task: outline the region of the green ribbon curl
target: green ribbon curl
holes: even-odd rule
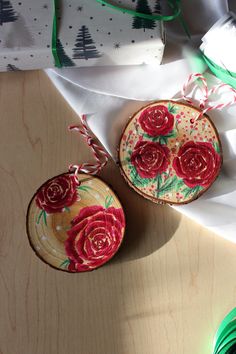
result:
[[[144,19],[160,21],[171,21],[178,18],[186,33],[189,38],[191,38],[188,28],[183,18],[181,13],[180,2],[182,0],[168,0],[169,7],[171,8],[173,12],[172,15],[151,14],[147,14],[143,13],[133,10],[125,8],[112,4],[108,1],[102,0],[95,0],[95,1],[112,9],[124,13],[128,14],[135,17],[139,17]],[[57,42],[58,28],[57,17],[59,2],[61,0],[53,0],[53,8],[54,14],[53,18],[52,37],[52,53],[54,58],[55,66],[60,69],[62,66],[58,53],[57,48]]]
[[[213,353],[211,354],[235,354],[236,352],[236,308],[234,308],[223,320],[220,325],[216,333],[214,341],[214,346]]]
[[[203,54],[202,56],[209,68],[213,73],[216,76],[224,82],[230,85],[234,88],[236,89],[236,73],[230,71],[225,68],[225,69],[213,62],[213,61]],[[236,351],[235,352],[236,354]]]

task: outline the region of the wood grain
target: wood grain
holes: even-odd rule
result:
[[[63,354],[68,353],[91,354],[211,354],[212,341],[216,329],[225,314],[235,306],[236,294],[235,278],[236,268],[236,246],[214,235],[166,206],[159,206],[147,201],[128,188],[115,165],[111,162],[102,175],[105,181],[113,186],[126,210],[128,227],[124,244],[112,262],[94,272],[85,274],[68,274],[52,269],[35,256],[29,245],[25,228],[25,217],[28,203],[37,187],[50,177],[66,171],[68,164],[88,160],[91,156],[83,140],[66,131],[68,124],[77,123],[78,119],[49,81],[43,72],[5,73],[0,75],[0,128],[1,133],[0,146],[1,209],[0,256],[0,354]]]

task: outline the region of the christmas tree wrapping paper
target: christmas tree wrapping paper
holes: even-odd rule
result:
[[[162,22],[131,16],[122,12],[118,12],[100,4],[95,0],[62,0],[57,11],[58,32],[57,39],[57,51],[62,67],[118,65],[161,64],[164,47],[164,34]],[[10,71],[47,68],[53,68],[55,64],[52,52],[52,33],[54,10],[53,11],[54,1],[37,0],[37,1],[0,0],[0,71]],[[117,5],[123,7],[147,14],[160,13],[160,0],[117,0]]]

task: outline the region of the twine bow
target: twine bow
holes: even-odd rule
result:
[[[193,120],[195,121],[199,119],[206,113],[211,110],[216,109],[221,110],[226,107],[236,103],[236,90],[229,85],[224,83],[216,85],[209,90],[208,87],[206,79],[202,74],[198,73],[194,73],[189,76],[182,89],[182,98],[190,104],[193,105],[194,103],[191,98],[187,97],[186,93],[188,88],[191,83],[197,79],[198,79],[193,89],[199,87],[201,88],[202,96],[199,103],[199,108],[202,110],[200,114]],[[222,89],[226,89],[225,92],[228,92],[232,94],[232,98],[224,103],[220,103],[209,105],[207,108],[206,105],[209,101],[210,96],[222,90]],[[201,81],[202,85],[203,86],[199,86],[199,81]]]
[[[97,163],[83,163],[78,165],[74,164],[69,166],[69,171],[71,172],[73,171],[78,180],[78,174],[81,172],[90,174],[94,175],[100,172],[103,167],[107,164],[108,160],[108,155],[104,149],[104,148],[95,143],[92,136],[90,134],[87,124],[85,115],[83,115],[81,121],[82,119],[82,128],[81,126],[73,125],[69,126],[70,131],[74,130],[79,132],[85,139],[88,145],[91,149],[94,157]]]

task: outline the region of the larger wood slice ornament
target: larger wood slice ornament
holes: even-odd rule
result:
[[[99,162],[95,165],[85,163],[79,166],[71,166],[77,168],[76,173],[67,173],[54,177],[42,185],[34,195],[28,207],[27,220],[27,230],[30,243],[36,254],[44,261],[48,264],[60,270],[71,272],[82,272],[91,271],[101,266],[110,260],[118,250],[123,240],[125,229],[125,217],[123,209],[120,202],[115,194],[109,186],[99,178],[86,173],[78,173],[78,171],[90,171],[94,173],[98,172],[106,163],[107,159],[107,154],[89,138],[89,144],[92,150],[96,152],[96,160]],[[84,131],[78,127],[74,127],[87,137],[88,131],[84,124]],[[98,156],[98,150],[105,158],[105,162],[101,163]]]
[[[219,174],[222,163],[222,151],[218,133],[214,125],[208,116],[204,113],[198,120],[201,110],[191,105],[170,100],[164,100],[149,104],[134,114],[125,129],[121,138],[119,149],[119,162],[122,173],[129,185],[136,191],[144,197],[157,203],[180,204],[185,204],[190,202],[197,198],[207,190],[213,183]]]

